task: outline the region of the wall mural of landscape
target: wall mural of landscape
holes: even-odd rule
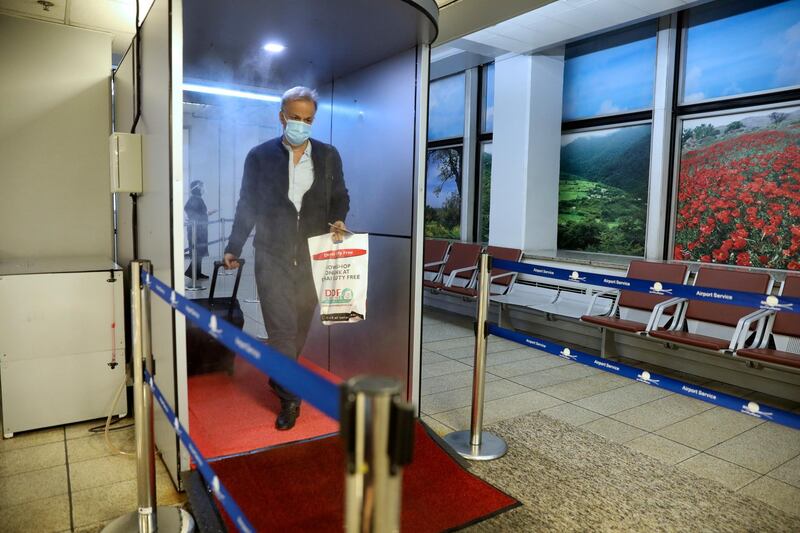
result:
[[[800,106],[683,121],[681,137],[681,153],[673,259],[780,269],[800,270]]]
[[[558,227],[558,249],[636,256],[644,256],[644,250],[649,170],[651,125],[646,124],[562,135]]]

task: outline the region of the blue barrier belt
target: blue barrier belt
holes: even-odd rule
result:
[[[778,311],[800,313],[800,299],[796,298],[768,296],[761,294],[662,282],[586,272],[577,271],[541,265],[517,262],[492,258],[492,268],[500,269],[573,283],[606,287],[612,289],[633,291],[665,296],[675,297]]]
[[[294,394],[309,402],[329,417],[338,421],[340,417],[340,391],[338,386],[266,345],[200,306],[178,294],[171,288],[144,270],[141,274],[142,282],[161,298],[207,333]]]
[[[622,363],[597,357],[550,342],[500,327],[495,324],[489,323],[488,328],[490,334],[507,339],[561,358],[579,363],[689,397],[697,399],[761,419],[768,420],[796,429],[800,429],[800,415],[770,407],[766,409],[754,402],[746,400],[660,375],[650,373]]]
[[[255,531],[229,492],[219,479],[204,457],[199,452],[196,445],[178,419],[172,409],[155,383],[152,375],[144,368],[144,377],[158,403],[164,412],[169,422],[182,442],[189,452],[194,462],[205,481],[206,485],[211,489],[217,499],[222,505],[239,531],[243,533],[250,533]]]

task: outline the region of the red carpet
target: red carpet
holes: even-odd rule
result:
[[[236,358],[234,377],[223,373],[214,373],[189,377],[188,383],[189,403],[189,430],[201,453],[208,458],[221,457],[294,441],[302,440],[338,432],[339,425],[306,402],[302,405],[301,414],[293,430],[279,432],[273,427],[279,408],[279,401],[267,384],[267,377],[241,358]],[[340,378],[301,358],[300,363],[334,382],[341,382]]]
[[[215,461],[213,468],[257,531],[321,531],[341,532],[343,523],[344,456],[339,437],[328,437],[317,440]],[[402,531],[418,533],[445,531],[464,526],[518,505],[517,501],[464,470],[429,436],[421,424],[417,424],[413,463],[404,470]],[[231,522],[225,517],[229,531],[236,531]]]

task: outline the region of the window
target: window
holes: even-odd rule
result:
[[[563,120],[570,121],[651,108],[655,75],[656,27],[653,21],[645,24],[567,46],[565,57],[563,100]]]
[[[559,190],[557,247],[561,250],[600,253],[640,257],[644,255],[650,166],[651,124],[656,58],[656,25],[653,21],[567,46],[565,53],[565,62]]]
[[[782,269],[800,270],[800,106],[795,106],[683,120],[682,125],[675,230],[675,242],[673,254],[674,259]]]
[[[681,103],[690,103],[756,93],[800,85],[800,0],[776,1],[735,0],[726,2],[715,2],[688,10],[684,34],[685,43],[682,68]]]
[[[456,239],[460,239],[462,173],[461,165],[462,147],[453,147],[428,150],[427,166],[426,201],[424,218],[425,222],[425,237],[432,237]]]
[[[562,134],[558,226],[558,249],[636,256],[643,256],[645,235],[649,170],[651,129],[650,123],[574,133]]]
[[[481,87],[483,96],[481,106],[481,133],[491,133],[493,130],[494,108],[494,62],[482,68],[482,83]]]
[[[458,137],[463,137],[464,133],[465,94],[465,73],[458,74],[434,81],[430,85],[429,110],[428,140],[433,141]]]

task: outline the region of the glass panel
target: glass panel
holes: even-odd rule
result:
[[[558,249],[636,256],[644,256],[644,248],[648,187],[651,125],[645,124],[562,135],[558,228]]]
[[[428,140],[437,140],[458,137],[463,137],[464,131],[465,95],[465,76],[463,72],[452,76],[434,81],[430,85],[429,108]]]
[[[483,78],[482,83],[483,95],[481,121],[482,133],[488,133],[493,131],[494,92],[494,62],[483,68]]]
[[[563,100],[563,120],[574,120],[644,109],[652,107],[656,53],[656,27],[654,23],[648,23],[625,30],[567,46],[565,57]]]
[[[782,2],[738,1],[717,2],[689,10],[681,97],[682,103],[691,103],[714,98],[726,97],[792,86],[800,85],[800,0],[791,0]]]
[[[478,237],[478,242],[489,242],[489,226],[490,204],[491,180],[492,154],[492,142],[481,143],[479,186],[480,186],[479,195]]]
[[[686,120],[682,124],[681,151],[673,259],[784,269],[800,270],[800,106]]]
[[[425,209],[425,236],[456,239],[460,239],[461,195],[461,168],[462,146],[448,148],[429,150],[427,160],[426,202]]]

